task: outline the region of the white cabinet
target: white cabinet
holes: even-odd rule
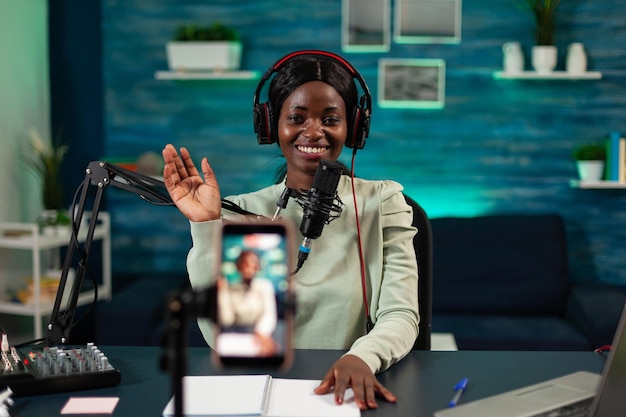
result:
[[[34,323],[34,339],[39,339],[43,336],[42,319],[49,317],[53,309],[54,301],[42,302],[41,291],[41,283],[44,266],[42,264],[44,257],[45,251],[67,247],[70,242],[70,232],[54,235],[40,234],[36,223],[0,223],[0,251],[18,250],[19,251],[31,251],[32,262],[30,267],[32,275],[34,295],[30,303],[22,303],[10,300],[7,294],[0,294],[0,313],[33,317]],[[102,240],[102,281],[98,286],[98,299],[110,299],[112,294],[111,285],[110,224],[110,215],[106,212],[99,212],[98,221],[94,232],[93,241]],[[84,305],[93,302],[94,294],[93,290],[85,290],[79,296],[77,305]],[[20,281],[20,277],[14,277],[0,264],[0,271],[6,280]],[[80,243],[84,243],[88,227],[85,223],[80,229],[78,239]],[[69,279],[65,289],[67,293],[70,288]],[[89,215],[86,211],[83,217],[88,219]],[[80,251],[74,251],[75,259]],[[85,280],[89,279],[86,274]]]

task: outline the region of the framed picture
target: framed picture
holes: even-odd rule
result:
[[[394,41],[398,43],[461,43],[461,18],[462,0],[395,0]]]
[[[393,108],[439,109],[444,108],[445,100],[445,61],[438,59],[380,59],[379,64],[378,89],[378,103],[380,107]]]
[[[348,52],[386,52],[390,49],[391,27],[391,9],[390,0],[342,0],[342,50]]]

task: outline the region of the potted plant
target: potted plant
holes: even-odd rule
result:
[[[208,26],[189,24],[180,25],[175,31],[172,41],[168,42],[166,46],[167,59],[170,70],[177,71],[196,71],[201,70],[224,71],[235,71],[240,68],[242,44],[239,34],[236,30],[218,21]]]
[[[583,181],[598,181],[602,180],[604,176],[606,156],[606,147],[605,143],[593,142],[588,142],[574,147],[572,154],[573,159],[576,161],[579,178]]]
[[[535,40],[535,44],[532,49],[532,57],[531,55],[532,64],[536,71],[540,73],[549,73],[553,71],[557,63],[557,49],[555,45],[555,29],[556,11],[561,0],[525,0],[531,11],[534,17],[535,23],[535,31],[534,36]]]
[[[41,178],[42,184],[42,199],[44,210],[39,219],[39,223],[42,230],[50,229],[57,229],[57,225],[65,228],[69,225],[71,220],[66,210],[63,206],[63,198],[64,194],[63,185],[60,176],[61,166],[68,149],[67,145],[62,143],[58,137],[54,140],[44,136],[37,130],[33,128],[29,132],[29,138],[28,147],[25,154],[25,158],[27,163],[36,174]]]

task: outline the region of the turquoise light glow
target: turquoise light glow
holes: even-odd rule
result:
[[[424,185],[417,187],[406,187],[404,192],[419,203],[426,212],[429,218],[448,217],[472,217],[482,215],[491,211],[491,201],[484,196],[484,191],[481,187],[463,186],[453,186],[449,185],[444,187],[435,185],[432,186]]]

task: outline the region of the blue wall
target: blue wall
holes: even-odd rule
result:
[[[357,156],[356,175],[372,179],[389,178],[404,183],[407,193],[420,202],[431,217],[517,212],[533,213],[558,212],[565,217],[568,228],[572,270],[575,277],[625,285],[626,191],[572,189],[568,181],[577,175],[570,153],[573,144],[604,136],[610,130],[626,131],[625,57],[626,43],[625,4],[623,0],[569,0],[561,3],[556,38],[560,53],[558,69],[563,69],[565,48],[572,41],[584,42],[591,70],[603,72],[601,81],[525,81],[495,80],[491,75],[502,67],[502,43],[509,41],[521,41],[529,67],[532,30],[531,16],[516,7],[515,0],[464,0],[460,45],[393,45],[388,53],[342,53],[340,37],[341,0],[292,1],[168,0],[102,0],[102,55],[104,110],[104,158],[134,158],[146,151],[159,152],[166,143],[188,147],[197,161],[206,154],[214,166],[224,195],[257,189],[271,182],[274,169],[280,164],[276,146],[258,147],[252,129],[251,104],[256,81],[156,81],[154,72],[166,69],[165,45],[178,23],[223,21],[236,27],[244,39],[243,69],[263,71],[285,53],[304,48],[326,49],[343,55],[359,68],[377,99],[377,65],[380,58],[440,58],[446,61],[446,104],[443,110],[374,109],[371,135],[366,146]],[[121,191],[110,190],[106,197],[113,219],[114,273],[185,273],[184,259],[190,244],[187,221],[174,209],[155,207]]]
[[[50,85],[51,105],[51,131],[71,143],[63,168],[66,186],[65,198],[69,207],[73,191],[83,179],[85,169],[89,162],[100,158],[104,150],[103,135],[102,65],[101,6],[99,1],[78,2],[70,0],[49,0],[48,9]]]

